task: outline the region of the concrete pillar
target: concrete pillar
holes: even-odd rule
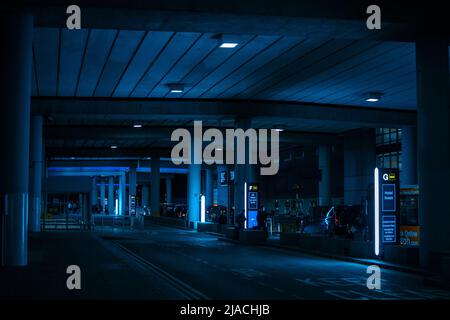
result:
[[[114,181],[114,177],[112,176],[111,175],[108,179],[108,214],[113,215],[115,210],[115,196]]]
[[[118,215],[125,215],[126,207],[126,180],[125,173],[122,173],[119,177],[119,184],[118,203]]]
[[[1,264],[9,266],[23,266],[27,264],[28,199],[29,181],[30,116],[30,106],[32,63],[32,49],[33,19],[31,15],[9,12],[0,16],[0,35],[2,46],[0,53],[0,148],[2,152],[2,164],[0,168],[0,206],[2,222]]]
[[[239,214],[244,211],[244,194],[245,182],[250,183],[254,183],[258,182],[258,176],[256,173],[257,166],[249,163],[250,147],[248,142],[246,138],[245,151],[245,164],[236,164],[236,158],[237,152],[235,153],[234,178],[234,197],[235,217]],[[244,130],[244,131],[251,127],[251,119],[247,118],[238,118],[235,122],[235,128],[238,129],[239,128]]]
[[[81,210],[81,214],[82,220],[84,220],[86,222],[90,221],[90,212],[89,208],[90,204],[90,198],[88,194],[86,193],[81,194],[81,196],[82,201],[80,202],[82,203]]]
[[[210,165],[205,170],[205,184],[204,188],[205,202],[205,206],[208,207],[212,205],[213,203],[213,170]]]
[[[344,139],[344,204],[349,205],[357,205],[361,204],[372,194],[373,186],[373,174],[376,163],[376,143],[375,130],[370,128],[363,128],[361,129],[353,130],[345,134]]]
[[[188,218],[190,222],[200,221],[200,203],[201,181],[201,164],[188,164],[188,186],[187,190],[188,204]]]
[[[83,194],[81,193],[78,194],[79,213],[82,214],[82,212],[84,205]]]
[[[449,64],[448,37],[427,34],[417,40],[416,45],[418,120],[418,167],[419,199],[420,249],[420,261],[422,266],[443,271],[440,267],[441,259],[445,252],[450,252],[450,216],[447,204],[450,194],[450,174],[449,161],[450,157],[449,138],[449,127],[450,119],[449,104]]]
[[[135,196],[136,194],[136,169],[135,167],[131,167],[129,173],[129,192],[130,196],[133,195]]]
[[[32,118],[31,129],[32,134],[31,145],[31,169],[30,174],[32,179],[31,188],[32,199],[30,207],[29,222],[29,231],[34,232],[40,232],[40,222],[42,203],[42,187],[43,159],[43,116],[35,116]]]
[[[151,204],[151,215],[154,216],[159,216],[160,214],[160,161],[159,157],[151,157],[151,200],[150,198]]]
[[[144,184],[142,188],[142,206],[148,207],[149,205],[149,186],[148,184]]]
[[[319,169],[321,173],[319,184],[319,206],[326,206],[331,204],[331,169],[330,171],[331,165],[331,146],[327,145],[320,145],[317,150],[318,154],[318,159]]]
[[[165,181],[166,187],[166,202],[170,204],[171,202],[172,204],[172,177],[166,177]]]
[[[93,178],[92,176],[92,180],[91,197],[91,206],[93,206],[97,205],[98,201],[98,193],[97,182],[97,178],[95,175]]]
[[[105,178],[100,177],[99,179],[100,187],[100,200],[101,208],[102,212],[105,212],[106,207],[105,209],[106,189],[106,183],[104,179]]]
[[[400,180],[401,186],[405,185],[413,185],[417,184],[417,131],[415,126],[411,126],[409,127],[403,127],[401,135],[402,155],[402,166],[400,176]]]

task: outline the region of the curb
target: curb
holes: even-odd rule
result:
[[[317,256],[339,260],[343,261],[356,263],[364,265],[369,265],[378,264],[382,268],[407,273],[414,274],[426,277],[434,276],[433,274],[425,270],[419,269],[398,265],[384,263],[383,261],[370,261],[347,256],[336,255],[328,253],[321,252],[304,249],[297,247],[279,245],[268,243],[254,244],[250,243],[246,243],[236,240],[221,237],[217,240],[238,244],[243,245],[259,246],[263,246],[283,250]]]

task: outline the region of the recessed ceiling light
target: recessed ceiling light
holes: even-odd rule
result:
[[[275,131],[280,132],[284,131],[286,127],[286,126],[279,124],[277,125],[275,125],[272,127]]]
[[[112,144],[111,149],[117,149],[118,148],[117,145],[113,145]]]
[[[182,84],[176,83],[172,83],[167,85],[171,93],[183,93],[184,91],[184,85]]]
[[[379,92],[370,92],[366,94],[366,97],[365,101],[370,102],[378,102],[383,94]]]
[[[223,48],[234,48],[239,45],[237,44],[239,43],[233,42],[224,42],[218,47]]]
[[[132,125],[134,126],[132,127],[137,128],[142,128],[142,124],[136,123]]]

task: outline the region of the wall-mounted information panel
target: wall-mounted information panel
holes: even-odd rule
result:
[[[398,169],[379,169],[378,183],[376,190],[378,189],[378,197],[375,197],[379,205],[375,207],[380,211],[376,215],[379,220],[380,235],[381,235],[380,239],[382,244],[399,244],[399,219],[400,215],[399,174]]]

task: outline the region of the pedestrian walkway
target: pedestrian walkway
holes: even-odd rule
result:
[[[114,253],[107,241],[101,239],[99,234],[87,232],[53,232],[30,235],[29,242],[29,265],[25,267],[9,267],[0,269],[0,299],[170,299],[181,299],[179,292],[172,288],[162,279],[150,272],[142,272],[136,269],[126,256],[121,256]],[[66,284],[67,277],[66,270],[69,265],[78,265],[81,270],[81,290],[68,290]]]

